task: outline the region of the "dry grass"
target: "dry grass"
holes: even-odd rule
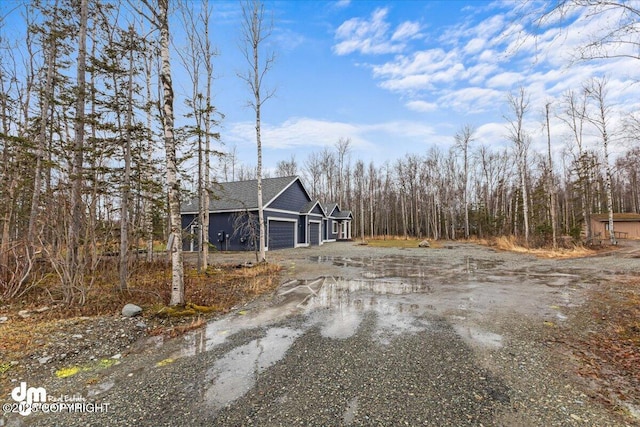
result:
[[[0,316],[6,316],[10,319],[0,325],[0,364],[9,360],[15,360],[25,353],[25,349],[38,347],[50,337],[52,332],[62,329],[68,324],[81,322],[83,316],[118,315],[125,303],[134,303],[142,307],[144,315],[150,320],[166,311],[171,289],[171,267],[164,262],[155,262],[150,264],[141,263],[133,267],[128,289],[124,291],[117,290],[117,267],[105,265],[99,278],[87,292],[87,302],[83,305],[63,305],[55,300],[61,296],[60,285],[53,281],[42,284],[18,301],[0,302]],[[205,272],[199,273],[192,267],[185,266],[185,299],[187,303],[179,316],[170,316],[162,322],[163,327],[153,333],[166,333],[173,336],[201,326],[207,317],[227,311],[259,295],[274,290],[280,283],[280,266],[273,264],[261,264],[253,267],[241,267],[230,265],[213,265]],[[19,310],[30,310],[31,316],[24,318],[18,315]],[[46,311],[38,312],[34,310],[48,306]]]
[[[367,245],[373,247],[396,248],[418,248],[418,244],[424,240],[428,240],[432,248],[438,246],[437,242],[432,241],[427,239],[405,238],[402,236],[377,236],[373,239],[369,239],[365,241]],[[359,243],[361,241],[356,241]]]
[[[521,244],[515,236],[502,236],[497,238],[487,239],[475,239],[469,240],[475,243],[495,248],[500,250],[513,252],[533,255],[539,258],[556,259],[560,259],[577,258],[591,256],[598,252],[593,249],[587,248],[581,245],[572,245],[571,247],[554,249],[549,247],[537,248],[529,248]]]

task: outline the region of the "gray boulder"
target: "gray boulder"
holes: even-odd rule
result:
[[[129,303],[124,306],[122,310],[122,315],[126,317],[133,317],[141,314],[142,312],[142,308],[134,304]]]
[[[428,248],[430,247],[430,243],[426,240],[422,240],[418,245],[418,247],[423,248]]]

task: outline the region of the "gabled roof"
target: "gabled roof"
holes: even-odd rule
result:
[[[255,210],[258,208],[257,191],[257,180],[248,180],[244,181],[239,181],[213,184],[212,197],[210,201],[209,211],[224,211]],[[298,176],[290,176],[288,177],[266,178],[262,178],[263,206],[266,207],[284,191],[295,182],[300,180]],[[181,205],[181,213],[194,213],[198,211],[199,200],[195,198],[190,201]]]
[[[329,203],[327,204],[323,204],[321,205],[327,217],[332,217],[336,219],[348,219],[353,218],[352,211],[341,211],[339,205],[336,203]]]
[[[312,200],[305,204],[300,211],[301,214],[308,214],[314,209],[316,205],[318,205],[325,216],[327,215],[324,211],[322,204],[321,204],[316,200]]]
[[[322,207],[325,213],[325,215],[330,217],[333,212],[336,208],[339,210],[337,203],[325,203],[327,204],[322,204]]]
[[[340,211],[335,214],[335,218],[340,219],[347,219],[352,218],[352,212],[350,211]]]

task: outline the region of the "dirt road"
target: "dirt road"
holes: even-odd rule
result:
[[[640,272],[635,246],[613,255],[571,260],[541,260],[528,256],[498,252],[471,244],[445,244],[439,249],[375,249],[347,243],[333,243],[317,248],[270,252],[270,260],[284,265],[283,284],[273,296],[254,302],[208,324],[206,328],[169,341],[159,337],[143,340],[131,354],[104,370],[82,372],[65,379],[51,378],[36,384],[25,378],[28,386],[45,388],[48,397],[77,397],[79,412],[36,413],[6,417],[0,425],[86,425],[135,426],[252,425],[427,425],[431,426],[494,425],[516,426],[633,425],[637,420],[608,410],[589,397],[576,378],[568,359],[556,350],[551,339],[553,329],[568,326],[574,308],[583,303],[586,290],[610,279]]]

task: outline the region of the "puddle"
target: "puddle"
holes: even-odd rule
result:
[[[219,409],[229,404],[242,396],[253,387],[259,375],[282,358],[293,343],[302,333],[302,331],[289,328],[272,328],[267,331],[265,338],[256,339],[245,345],[240,346],[229,352],[215,362],[213,366],[207,371],[206,376],[212,383],[205,393],[205,401],[214,409]]]
[[[503,345],[503,338],[501,335],[479,329],[469,326],[456,325],[454,328],[459,336],[468,343],[472,345],[477,345],[490,348],[501,348]]]
[[[261,374],[282,359],[295,340],[314,328],[326,339],[347,340],[359,332],[366,317],[373,312],[371,338],[379,346],[391,346],[402,334],[415,334],[435,328],[434,318],[452,323],[457,334],[468,344],[478,349],[499,350],[507,345],[503,336],[476,326],[478,322],[498,311],[537,316],[542,320],[564,321],[566,317],[560,310],[575,304],[574,292],[580,288],[580,275],[545,271],[505,270],[501,262],[468,257],[451,262],[441,258],[434,262],[399,256],[379,259],[322,257],[315,261],[320,264],[340,265],[345,277],[330,276],[288,281],[279,288],[271,304],[251,306],[208,323],[206,327],[171,342],[152,341],[150,347],[158,349],[158,357],[176,359],[200,355],[232,341],[239,331],[258,328],[264,336],[249,342],[243,341],[211,364],[204,379],[204,404],[210,409],[217,411],[237,400],[254,387]],[[343,419],[345,426],[355,419],[359,403],[355,396],[345,408]],[[292,316],[304,316],[294,327],[281,327]],[[112,388],[113,384],[98,384],[94,393],[102,393]],[[280,398],[288,399],[286,393]]]
[[[357,409],[358,409],[358,398],[357,396],[350,400],[350,401],[343,415],[343,424],[346,425],[350,425],[354,421]]]
[[[94,397],[110,390],[115,385],[115,381],[111,379],[106,380],[89,387],[87,397]]]

